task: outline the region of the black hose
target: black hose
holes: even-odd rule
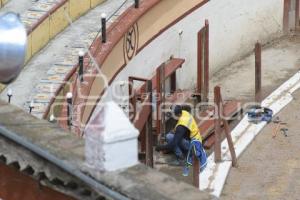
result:
[[[22,146],[41,157],[56,165],[57,166],[62,169],[66,172],[75,177],[79,179],[97,192],[98,191],[99,191],[105,195],[113,199],[120,200],[130,200],[127,197],[117,192],[112,190],[106,186],[98,182],[92,178],[83,173],[75,167],[57,158],[48,152],[26,140],[26,139],[11,131],[1,125],[0,126],[0,135]]]

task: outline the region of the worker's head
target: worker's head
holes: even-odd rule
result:
[[[173,107],[172,111],[173,109],[173,113],[176,117],[180,117],[182,113],[182,106],[180,105],[177,105],[173,106]]]

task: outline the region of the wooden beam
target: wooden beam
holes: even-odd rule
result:
[[[255,46],[255,101],[258,103],[260,103],[262,99],[261,88],[262,83],[261,78],[261,52],[262,50],[261,45],[258,41]]]
[[[146,165],[153,168],[153,139],[152,122],[152,83],[151,81],[147,81],[147,92],[149,101],[148,101],[149,103],[148,108],[149,106],[150,113],[148,116],[148,118],[146,126]]]
[[[200,162],[196,155],[193,152],[193,185],[197,188],[199,188],[200,184],[199,180],[200,170]]]
[[[204,60],[205,58],[204,67],[204,95],[203,100],[206,102],[208,102],[209,88],[209,24],[208,20],[205,20],[205,52],[204,50],[205,55]]]
[[[215,141],[214,148],[215,158],[215,162],[220,162],[221,160],[221,117],[220,113],[221,109],[221,98],[220,87],[218,86],[217,85],[214,89],[214,93],[215,111]]]

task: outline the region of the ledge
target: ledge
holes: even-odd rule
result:
[[[74,168],[89,174],[98,182],[131,199],[143,199],[147,200],[166,199],[176,199],[180,200],[185,199],[189,200],[204,199],[212,199],[209,195],[200,191],[192,186],[182,182],[177,181],[172,177],[165,174],[149,168],[141,164],[135,166],[121,171],[100,173],[87,169],[84,165],[84,141],[77,137],[56,127],[57,126],[46,121],[37,119],[18,108],[0,100],[0,125],[11,131],[35,145],[40,147],[67,164],[71,164]],[[58,169],[59,174],[65,173],[59,178],[71,180],[69,175],[63,170],[58,168],[52,163],[40,157],[35,155],[27,149],[4,139],[0,135],[0,144],[4,144],[15,151],[8,152],[20,152],[27,155],[20,155],[24,162],[30,163],[32,156],[36,166],[43,166],[48,165],[47,170],[55,174]],[[77,177],[72,177],[77,183],[83,183]],[[1,145],[2,149],[5,146]]]

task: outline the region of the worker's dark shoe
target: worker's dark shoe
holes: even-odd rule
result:
[[[189,175],[189,166],[185,166],[183,169],[183,171],[182,175],[186,177]]]

